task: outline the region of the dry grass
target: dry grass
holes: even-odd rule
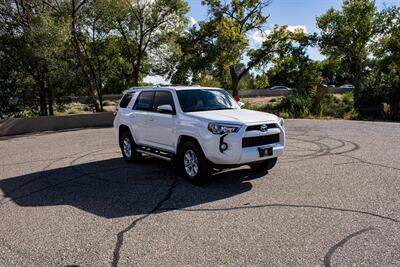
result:
[[[279,103],[282,99],[284,97],[253,97],[249,98],[243,98],[240,100],[252,106],[260,106],[264,105],[268,103]]]
[[[55,115],[58,116],[72,115],[83,114],[92,114],[93,112],[90,107],[86,104],[81,103],[77,102],[71,102],[73,103],[66,104],[61,107],[58,107],[58,110],[55,111]],[[116,102],[112,101],[104,101],[103,104],[103,108],[105,112],[114,112],[116,109]]]

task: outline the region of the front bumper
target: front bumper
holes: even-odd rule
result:
[[[247,126],[252,126],[250,125],[245,125],[236,133],[227,135],[223,138],[223,142],[227,144],[228,146],[227,150],[221,152],[220,148],[221,136],[212,134],[210,133],[203,135],[203,141],[201,145],[205,155],[212,163],[219,165],[242,165],[267,159],[278,157],[283,154],[285,142],[285,129],[278,124],[276,128],[269,129],[267,132],[255,131],[246,131]],[[248,147],[242,147],[242,139],[246,137],[255,137],[267,135],[272,135],[275,134],[279,134],[279,142],[271,144]],[[258,149],[260,147],[272,147],[273,155],[260,157]]]

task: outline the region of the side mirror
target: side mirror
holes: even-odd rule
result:
[[[161,113],[172,114],[174,113],[172,106],[168,104],[164,105],[161,105],[157,107],[157,111]]]
[[[245,105],[246,104],[240,101],[238,101],[238,104],[240,108],[244,107]]]

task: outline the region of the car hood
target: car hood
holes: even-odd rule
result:
[[[272,121],[277,121],[278,117],[272,114],[256,111],[244,109],[233,109],[229,110],[225,110],[203,111],[186,113],[195,117],[217,122],[237,124],[247,124],[252,123]]]

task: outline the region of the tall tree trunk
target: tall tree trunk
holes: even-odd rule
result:
[[[139,84],[140,66],[141,68],[142,55],[141,51],[138,51],[136,57],[136,61],[133,65],[132,74],[132,80],[133,86],[138,86]],[[140,45],[142,45],[142,41],[140,41]]]
[[[52,116],[54,115],[54,110],[53,105],[54,107],[53,91],[52,88],[47,88],[48,107],[49,115]]]
[[[353,91],[354,99],[354,109],[359,110],[361,104],[360,100],[361,96],[360,94],[361,88],[362,71],[361,62],[359,55],[355,55],[352,59],[351,71],[352,75],[352,84],[354,87]]]
[[[71,25],[71,36],[72,42],[74,46],[76,55],[77,57],[78,63],[77,65],[82,68],[81,63],[81,52],[77,34],[76,25],[76,20],[77,12],[76,7],[75,0],[72,0],[71,3],[72,4],[71,11],[71,20],[72,18]]]
[[[102,112],[104,111],[103,104],[103,99],[102,92],[103,94],[102,88],[103,90],[102,85],[103,83],[101,74],[100,65],[99,67],[99,77],[96,89],[99,102],[100,106],[100,112]]]
[[[39,82],[39,95],[40,107],[40,111],[39,109],[40,116],[46,116],[48,115],[47,108],[46,99],[46,95],[44,83],[42,79]]]
[[[360,87],[361,85],[359,81],[358,80],[354,80],[353,84],[354,86],[353,92],[354,100],[354,108],[357,110],[359,110],[361,104],[360,101],[361,96],[360,95]]]
[[[360,110],[359,109],[362,103],[361,102],[361,88],[362,72],[360,64],[356,64],[354,72],[354,78],[353,82],[354,90],[353,88],[354,102],[354,106],[356,110]]]
[[[97,93],[99,101],[99,111],[102,112],[104,111],[103,104],[103,100],[102,93],[97,90]]]
[[[77,24],[76,19],[79,9],[87,2],[85,1],[80,2],[80,4],[76,5],[75,0],[72,0],[71,3],[72,4],[71,9],[71,41],[74,46],[77,59],[77,66],[81,69],[84,74],[89,87],[89,93],[92,98],[93,96],[93,101],[88,101],[94,105],[96,111],[103,111],[102,105],[102,101],[101,92],[100,95],[97,86],[96,76],[93,69],[93,67],[89,59],[86,51],[84,47],[82,53],[81,44],[78,36],[78,32],[76,28]],[[98,93],[100,102],[100,109],[95,97],[95,91]],[[85,65],[89,66],[90,70],[88,71],[85,70]]]
[[[139,84],[140,65],[137,63],[133,65],[132,76],[132,82],[133,86],[138,86]]]
[[[231,89],[233,97],[234,96],[238,96],[238,89],[239,81],[240,81],[239,77],[236,72],[235,67],[233,64],[232,66],[230,66],[231,84]]]
[[[142,58],[143,53],[144,55],[143,46],[143,25],[141,24],[139,25],[140,29],[140,35],[137,53],[136,52],[136,57],[135,64],[133,64],[132,76],[132,80],[133,86],[138,86],[139,84],[139,77],[141,64]]]
[[[239,81],[237,80],[233,81],[232,80],[231,87],[232,94],[235,98],[235,96],[238,96],[238,89]]]

